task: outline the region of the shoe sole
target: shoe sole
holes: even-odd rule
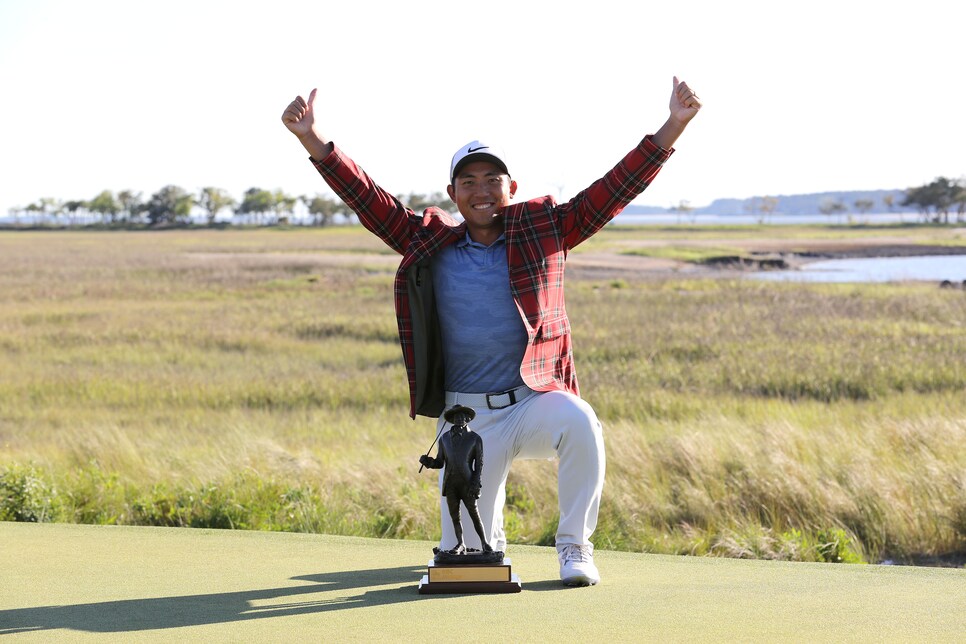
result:
[[[586,577],[581,576],[579,577],[572,577],[562,580],[565,585],[571,587],[583,587],[596,585],[600,581]]]

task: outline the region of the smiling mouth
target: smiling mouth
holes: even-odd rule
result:
[[[478,210],[485,210],[490,208],[494,206],[494,202],[486,202],[488,203],[477,204],[473,205],[473,209]]]

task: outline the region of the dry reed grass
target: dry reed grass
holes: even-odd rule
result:
[[[432,476],[416,476],[415,462],[435,435],[431,419],[410,422],[391,301],[392,258],[361,230],[324,231],[48,232],[0,233],[0,515],[4,518],[297,530],[431,539],[437,530],[437,493]],[[614,281],[573,278],[568,295],[583,393],[605,422],[609,467],[597,547],[665,552],[825,561],[905,559],[966,553],[966,297],[922,285],[843,286],[753,283],[718,279],[634,279]],[[551,544],[556,521],[554,463],[526,462],[516,465],[509,481],[507,523],[512,541]]]

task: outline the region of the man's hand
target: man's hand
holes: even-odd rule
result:
[[[701,109],[702,104],[696,93],[683,81],[679,81],[676,76],[672,79],[673,85],[672,93],[669,106],[672,118],[683,125],[687,124],[697,113]]]
[[[423,215],[422,224],[424,227],[429,226],[434,218],[439,219],[443,224],[455,227],[458,223],[451,215],[436,206],[432,206],[423,210]]]
[[[312,89],[307,102],[300,94],[289,105],[283,113],[282,117],[282,121],[290,131],[298,137],[301,138],[312,132],[315,123],[314,110],[314,105],[317,93],[317,89]]]
[[[435,459],[425,454],[420,456],[419,461],[422,466],[432,469],[435,469],[434,464]]]
[[[332,148],[329,142],[316,128],[316,123],[314,111],[317,89],[313,89],[310,93],[307,102],[302,96],[298,96],[288,106],[283,113],[281,118],[283,123],[300,141],[313,158],[319,160],[328,155]]]
[[[658,146],[667,150],[671,149],[688,124],[703,106],[696,93],[684,82],[674,76],[672,81],[673,87],[669,106],[670,114],[667,120],[652,137],[652,141]]]

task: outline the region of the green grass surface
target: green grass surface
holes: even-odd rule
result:
[[[0,232],[0,520],[239,528],[430,540],[438,536],[438,492],[432,474],[417,475],[417,459],[436,435],[432,419],[411,420],[390,295],[396,259],[365,231],[357,229],[133,232]],[[604,549],[800,561],[963,561],[966,545],[966,296],[924,284],[842,285],[778,284],[727,279],[646,278],[629,273],[619,280],[568,277],[568,302],[582,392],[603,420],[609,467],[596,543]],[[587,243],[616,251],[635,244],[732,246],[738,236],[886,236],[955,242],[956,229],[907,228],[850,229],[745,227],[732,229],[607,229]],[[507,529],[513,543],[550,545],[556,526],[555,464],[538,461],[515,464],[508,486]]]
[[[511,595],[420,596],[416,587],[431,553],[429,542],[386,540],[276,533],[123,527],[0,523],[0,635],[11,642],[90,641],[429,641],[533,641],[857,641],[964,642],[966,571],[902,567],[832,565],[663,556],[600,551],[596,554],[603,581],[597,587],[570,589],[559,584],[554,549],[530,546],[510,547],[513,569],[523,579],[523,592]]]

